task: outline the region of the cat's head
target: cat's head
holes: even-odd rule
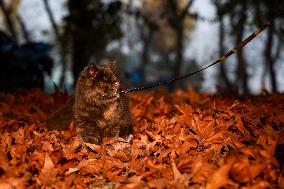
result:
[[[105,104],[113,102],[119,98],[120,97],[119,92],[119,81],[116,74],[115,64],[114,63],[103,66],[96,66],[95,64],[91,64],[84,68],[84,69],[81,73],[77,82],[77,85],[80,85],[81,95],[83,95],[87,102],[93,104],[98,105]]]

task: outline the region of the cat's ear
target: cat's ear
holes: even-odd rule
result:
[[[113,74],[117,77],[119,77],[119,73],[116,60],[113,61],[107,65],[107,68],[111,70]]]
[[[95,75],[98,70],[98,67],[93,63],[92,63],[88,65],[87,68],[90,75]]]
[[[107,67],[111,69],[112,71],[116,72],[117,70],[117,64],[116,60],[113,60],[112,62],[107,65]]]

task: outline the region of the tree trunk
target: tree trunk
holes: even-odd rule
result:
[[[60,35],[59,30],[56,24],[53,14],[49,5],[49,4],[48,0],[43,0],[45,9],[47,13],[53,29],[55,34],[58,39]]]
[[[220,73],[219,80],[221,84],[221,88],[223,88],[223,87],[227,90],[233,90],[234,92],[235,86],[232,86],[232,84],[227,75],[227,71],[225,65],[227,63],[223,62],[220,65]],[[224,41],[225,35],[223,18],[219,18],[219,56],[223,56],[225,53]]]
[[[246,68],[247,64],[243,56],[243,52],[244,51],[240,50],[237,55],[238,66],[238,70],[237,71],[239,83],[242,90],[243,94],[249,94],[248,83],[248,76]]]
[[[145,84],[146,81],[145,72],[146,67],[149,62],[149,52],[150,44],[152,40],[153,34],[154,31],[149,27],[149,31],[147,32],[146,33],[148,34],[145,34],[145,31],[142,37],[144,45],[143,44],[143,49],[141,58],[142,62],[141,70],[142,78],[141,84]]]
[[[59,45],[59,52],[62,66],[62,70],[60,79],[59,84],[60,87],[63,87],[65,80],[66,64],[67,64],[66,59],[66,54],[64,46],[62,37],[56,23],[52,12],[49,4],[48,0],[43,0],[45,9],[49,18],[51,24],[55,34],[56,39]]]
[[[264,52],[266,69],[268,69],[270,80],[272,91],[273,92],[277,92],[278,90],[277,88],[276,73],[274,69],[274,64],[275,62],[272,56],[273,38],[273,36],[274,24],[272,20],[270,27],[268,29],[267,37],[266,41],[265,52]]]
[[[182,23],[182,19],[179,24],[177,25],[179,25],[176,31],[177,35],[177,40],[176,55],[174,73],[174,77],[179,77],[180,75],[180,73],[183,61],[183,42],[184,28]]]
[[[169,10],[170,10],[171,14],[171,16],[168,20],[176,34],[177,40],[175,55],[175,64],[174,68],[173,77],[177,77],[180,76],[181,69],[183,62],[183,49],[184,29],[184,21],[188,12],[189,7],[191,6],[194,1],[193,0],[189,0],[184,9],[182,10],[178,10],[178,2],[173,0],[168,0],[167,2]]]
[[[237,78],[239,83],[240,89],[241,89],[243,94],[248,94],[249,92],[248,83],[247,64],[247,63],[244,57],[243,49],[240,49],[237,54],[237,60],[238,64],[237,73]],[[237,45],[240,44],[243,38],[244,31],[246,18],[247,17],[246,12],[246,6],[245,2],[242,2],[242,8],[240,14],[239,12],[240,17],[238,22],[237,25],[237,29],[236,40],[235,44]]]
[[[21,27],[21,29],[23,33],[25,39],[27,43],[30,43],[31,41],[30,35],[28,31],[24,22],[19,14],[18,13],[17,18],[19,23]]]
[[[73,73],[74,83],[75,85],[80,73],[88,63],[91,55],[89,55],[86,51],[84,43],[79,39],[73,39],[73,51],[72,55],[73,65]],[[73,38],[75,37],[74,35]]]
[[[7,9],[3,0],[0,0],[0,6],[3,13],[5,17],[5,21],[7,25],[9,31],[12,37],[13,42],[17,44],[18,43],[18,39],[14,24],[11,18],[11,13],[9,9]]]

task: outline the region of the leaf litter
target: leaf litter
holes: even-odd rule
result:
[[[55,108],[68,102],[71,97],[64,93],[57,92],[52,95],[47,95],[39,90],[34,90],[13,94],[0,95],[0,141],[0,188],[117,188],[121,189],[140,188],[210,188],[284,188],[284,94],[275,94],[256,96],[248,96],[240,98],[227,95],[212,95],[202,94],[190,89],[186,92],[180,90],[170,93],[160,90],[144,93],[136,93],[130,96],[130,105],[133,118],[134,131],[132,139],[128,142],[105,138],[101,145],[82,143],[75,131],[76,126],[71,122],[68,130],[59,131],[59,130],[48,131],[46,127],[47,116],[54,112]]]

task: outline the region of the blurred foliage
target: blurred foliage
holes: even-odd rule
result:
[[[174,50],[176,46],[177,42],[177,35],[175,32],[176,24],[175,19],[170,12],[169,6],[171,6],[167,1],[161,0],[143,0],[141,11],[142,13],[147,19],[156,24],[158,30],[156,30],[153,41],[153,45],[155,49],[159,52],[164,53],[168,53]],[[189,39],[189,32],[193,29],[195,21],[191,17],[187,16],[182,20],[185,31],[184,40]],[[174,6],[175,5],[174,9],[179,12],[186,8],[186,3],[190,1],[186,0],[180,0],[175,2]]]
[[[4,27],[3,29],[7,31],[11,34],[12,40],[17,43],[18,42],[18,38],[17,33],[18,35],[19,25],[18,8],[20,4],[21,0],[9,0],[3,1],[4,0],[0,1],[0,6],[1,10],[0,15],[2,18],[3,25]]]
[[[250,24],[259,26],[264,24],[267,20],[271,20],[274,21],[278,19],[282,19],[284,14],[280,14],[280,13],[282,9],[282,13],[284,9],[284,1],[280,0],[269,0],[271,1],[264,0],[260,0],[256,1],[252,0],[246,0],[239,2],[241,1],[235,0],[226,0],[222,1],[216,0],[212,0],[217,9],[217,16],[222,17],[226,16],[227,15],[231,15],[235,17],[239,16],[238,12],[241,11],[247,11],[253,16],[248,16],[248,23]],[[246,4],[247,5],[245,9],[246,10],[242,10],[241,6],[241,2]],[[233,28],[236,29],[238,28]]]
[[[119,14],[121,9],[121,1],[113,1],[106,3],[100,0],[68,0],[67,5],[69,12],[65,19],[65,26],[64,35],[70,39],[65,41],[71,44],[65,44],[72,48],[73,66],[74,78],[76,79],[79,73],[89,62],[92,57],[98,62],[102,57],[106,47],[110,42],[116,39],[119,39],[122,35],[121,28],[120,30],[121,19]]]
[[[21,0],[5,0],[4,3],[5,1],[5,6],[6,8],[9,12],[12,22],[16,24],[17,22],[18,24],[18,9],[21,2]],[[7,25],[5,21],[3,21],[3,23],[4,29],[9,30]],[[0,17],[3,18],[5,17],[3,12],[1,10],[0,15]]]
[[[192,58],[184,59],[184,49],[188,46],[191,32],[198,21],[206,21],[199,13],[195,13],[191,8],[194,0],[115,0],[66,0],[67,14],[62,23],[55,23],[52,7],[47,4],[52,0],[43,0],[46,6],[46,12],[49,18],[56,36],[57,53],[63,57],[59,60],[62,65],[62,76],[72,67],[72,71],[75,81],[82,69],[90,62],[99,64],[107,59],[116,59],[123,68],[118,68],[128,75],[135,75],[135,87],[152,81],[162,80],[194,71],[200,63]],[[270,27],[266,31],[265,40],[259,50],[263,59],[263,67],[262,84],[265,89],[265,81],[269,79],[272,91],[278,91],[276,62],[280,59],[283,48],[283,14],[279,14],[279,9],[284,9],[284,0],[273,0],[269,1],[263,0],[256,1],[250,0],[211,0],[217,11],[217,19],[224,30],[219,33],[219,54],[221,55],[229,48],[236,45],[257,27],[262,26],[267,19],[272,19]],[[18,15],[18,8],[21,0],[7,0],[1,2],[1,16],[5,30],[10,36],[14,48],[22,48],[23,35],[25,44],[32,44],[32,38],[25,26],[23,21],[28,21]],[[241,92],[249,92],[249,84],[252,74],[249,67],[255,68],[260,66],[248,58],[246,49],[242,49],[236,56],[238,64],[236,71],[229,73],[226,63],[218,74],[220,78],[226,81],[224,85],[225,90],[230,89]],[[65,78],[61,77],[60,82],[63,87]],[[42,71],[41,75],[45,75],[47,66]],[[224,42],[228,38],[232,43]],[[42,68],[41,63],[35,67]],[[15,60],[14,54],[10,59]],[[196,79],[201,81],[202,76]],[[33,56],[31,52],[29,59]],[[37,76],[37,71],[33,71]],[[231,78],[229,74],[234,74]],[[199,81],[197,86],[201,86]]]
[[[157,72],[161,71],[160,76],[156,76],[156,80],[164,80],[172,76],[176,76],[180,74],[181,68],[186,66],[186,63],[183,57],[185,47],[189,40],[190,32],[194,27],[196,21],[190,16],[190,8],[193,1],[189,0],[183,0],[173,1],[169,0],[165,1],[161,0],[144,0],[139,2],[141,2],[141,6],[137,7],[130,7],[134,13],[135,11],[136,20],[139,36],[138,42],[142,44],[140,63],[141,61],[140,67],[142,78],[141,77],[142,83],[149,81],[149,77],[153,77],[153,72]],[[167,71],[162,74],[162,70]]]
[[[230,35],[236,40],[235,45],[237,45],[240,40],[244,38],[246,30],[251,26],[255,27],[259,27],[269,20],[270,20],[270,26],[265,32],[267,33],[265,41],[263,47],[263,54],[262,52],[263,61],[262,88],[267,90],[265,79],[269,78],[270,85],[271,91],[278,92],[277,81],[276,61],[280,58],[281,54],[281,50],[283,47],[283,16],[284,2],[280,0],[270,0],[272,1],[261,0],[257,1],[249,0],[240,1],[236,0],[225,0],[221,1],[217,0],[211,0],[216,7],[217,11],[217,15],[220,21],[224,18],[229,18],[230,22],[231,23],[225,26],[230,28]],[[247,66],[260,67],[253,62],[248,62],[247,57],[243,53],[243,48],[237,55],[238,66],[236,73],[236,81],[232,81],[231,83],[236,83],[241,82],[245,85],[241,86],[226,86],[229,87],[238,88],[238,91],[249,92],[247,84],[250,76],[247,70]],[[246,62],[251,63],[246,66]]]

